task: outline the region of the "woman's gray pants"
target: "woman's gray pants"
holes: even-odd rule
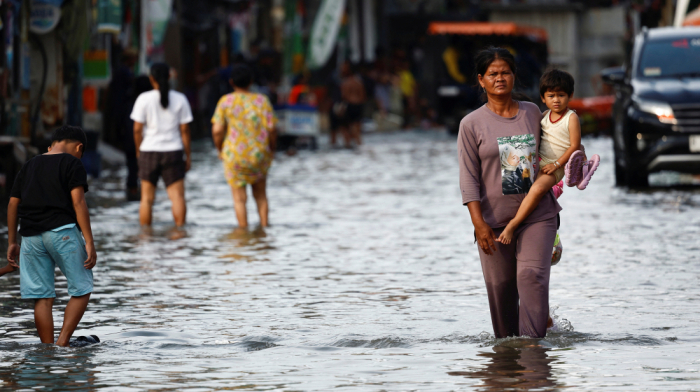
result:
[[[497,251],[492,255],[488,255],[479,247],[480,258],[487,291],[493,327],[496,338],[502,338],[512,336],[524,336],[542,339],[546,334],[549,307],[548,296],[552,252],[557,229],[557,220],[556,216],[544,221],[523,224],[515,231],[512,242],[507,246],[495,241]],[[497,229],[493,231],[498,238],[503,229]]]

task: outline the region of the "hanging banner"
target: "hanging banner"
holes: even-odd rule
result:
[[[172,0],[146,0],[147,6],[145,15],[146,19],[147,51],[148,55],[152,53],[154,48],[156,48],[162,45],[165,34],[172,10]]]
[[[286,76],[297,74],[303,69],[304,63],[303,23],[305,12],[304,3],[294,0],[286,0],[285,5],[285,19],[284,34],[285,38],[283,58],[284,62],[283,69]]]
[[[345,10],[345,0],[323,0],[316,17],[313,26],[309,43],[308,68],[315,69],[322,67],[327,62],[333,51],[341,24],[343,14]]]
[[[118,34],[121,32],[122,20],[122,0],[98,0],[98,20],[97,29],[98,33],[105,33]]]
[[[63,0],[31,0],[30,25],[30,31],[37,34],[45,34],[53,30],[59,23],[61,15],[61,5]]]
[[[162,44],[170,17],[172,9],[172,0],[141,0],[141,30],[139,54],[139,72],[142,74],[147,74],[151,56],[156,52],[158,52]]]

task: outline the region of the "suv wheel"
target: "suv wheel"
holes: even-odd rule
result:
[[[627,179],[627,185],[631,188],[645,188],[649,186],[648,177],[648,172],[642,168],[632,166],[628,167],[626,175]]]

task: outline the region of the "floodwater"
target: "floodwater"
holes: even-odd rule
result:
[[[138,228],[137,203],[123,203],[122,170],[92,183],[89,200],[99,255],[92,301],[76,335],[98,334],[103,343],[82,348],[58,348],[39,344],[33,327],[32,303],[19,299],[17,274],[0,278],[0,388],[20,390],[188,390],[323,391],[331,389],[385,391],[426,390],[609,390],[700,391],[700,192],[695,189],[634,192],[613,188],[610,139],[586,139],[587,150],[601,155],[602,163],[587,191],[567,188],[561,199],[564,259],[552,269],[550,303],[556,308],[557,331],[540,340],[493,338],[483,281],[467,209],[459,203],[455,139],[441,133],[398,133],[370,136],[358,151],[325,150],[278,157],[269,179],[272,227],[266,230],[236,231],[231,197],[215,154],[205,144],[199,145],[187,181],[188,225],[184,231],[173,230],[165,191],[160,191],[152,233]],[[66,301],[65,280],[59,277],[55,316],[58,329]],[[249,204],[250,221],[258,222]]]

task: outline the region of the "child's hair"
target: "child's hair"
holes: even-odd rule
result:
[[[65,140],[76,141],[82,143],[84,150],[87,146],[87,139],[85,133],[82,128],[75,126],[67,125],[63,125],[54,131],[51,138],[51,144]]]
[[[552,69],[552,70],[545,72],[540,79],[540,96],[544,96],[547,91],[555,91],[559,90],[564,92],[571,97],[574,91],[574,79],[570,73],[557,69]]]
[[[237,64],[232,67],[230,80],[235,87],[242,88],[246,88],[250,86],[252,82],[253,78],[253,74],[251,69],[247,65],[243,64]]]
[[[158,84],[160,95],[160,99],[161,105],[163,109],[167,109],[169,105],[169,88],[170,68],[167,64],[163,63],[156,63],[151,66],[150,74],[153,78]]]

